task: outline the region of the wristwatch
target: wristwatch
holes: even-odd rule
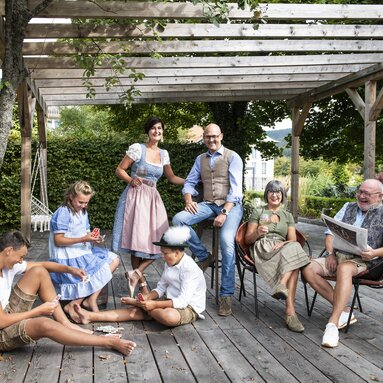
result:
[[[220,213],[227,216],[229,215],[229,211],[227,209],[223,208]]]
[[[334,254],[333,250],[332,252],[330,252],[326,250],[323,254],[324,257],[327,257],[331,255],[335,255]]]

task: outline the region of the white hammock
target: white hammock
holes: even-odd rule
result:
[[[45,172],[41,170],[43,166],[43,162],[41,159],[41,145],[37,148],[32,170],[31,205],[31,222],[34,231],[39,230],[41,232],[50,230],[50,220],[53,213],[48,207],[47,184],[45,176]],[[39,174],[40,174],[41,201],[33,195],[34,188]]]

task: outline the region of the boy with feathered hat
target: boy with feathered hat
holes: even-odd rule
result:
[[[134,320],[144,320],[153,319],[167,326],[176,326],[191,323],[200,318],[204,318],[202,314],[206,305],[206,282],[202,271],[193,260],[183,251],[188,246],[186,242],[190,237],[190,232],[187,226],[170,227],[164,234],[159,242],[153,244],[160,246],[165,263],[164,270],[156,288],[147,294],[142,295],[143,300],[127,297],[121,298],[122,303],[134,306],[126,309],[121,309],[99,312],[90,312],[77,305],[75,309],[80,319],[80,323],[86,324],[92,322],[120,322]]]

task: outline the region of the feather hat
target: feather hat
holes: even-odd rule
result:
[[[190,239],[191,235],[190,234],[190,230],[188,226],[172,226],[164,233],[159,242],[153,242],[154,245],[171,248],[184,248],[190,246],[186,242]]]

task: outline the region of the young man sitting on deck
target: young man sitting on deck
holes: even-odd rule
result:
[[[121,298],[122,303],[131,305],[135,307],[99,312],[89,312],[78,305],[74,307],[83,324],[99,321],[106,322],[119,322],[135,320],[149,320],[153,319],[164,325],[172,327],[191,323],[200,318],[204,318],[202,314],[206,305],[206,282],[202,271],[190,256],[184,253],[184,248],[188,246],[186,242],[190,237],[190,232],[187,226],[169,228],[162,237],[160,241],[153,244],[160,246],[162,254],[166,262],[163,273],[155,289],[144,295],[139,295],[138,299],[126,297]]]
[[[32,343],[41,338],[46,337],[64,345],[99,346],[117,350],[125,355],[129,355],[135,347],[135,343],[118,337],[93,336],[91,330],[83,329],[69,321],[61,307],[50,277],[49,272],[62,272],[69,273],[79,278],[85,278],[87,274],[82,270],[52,262],[24,262],[29,242],[20,231],[11,231],[0,237],[0,352],[8,351]],[[12,288],[14,278],[20,274],[24,274],[16,284]],[[35,307],[32,306],[38,296],[43,303]],[[40,316],[53,316],[54,320]]]

